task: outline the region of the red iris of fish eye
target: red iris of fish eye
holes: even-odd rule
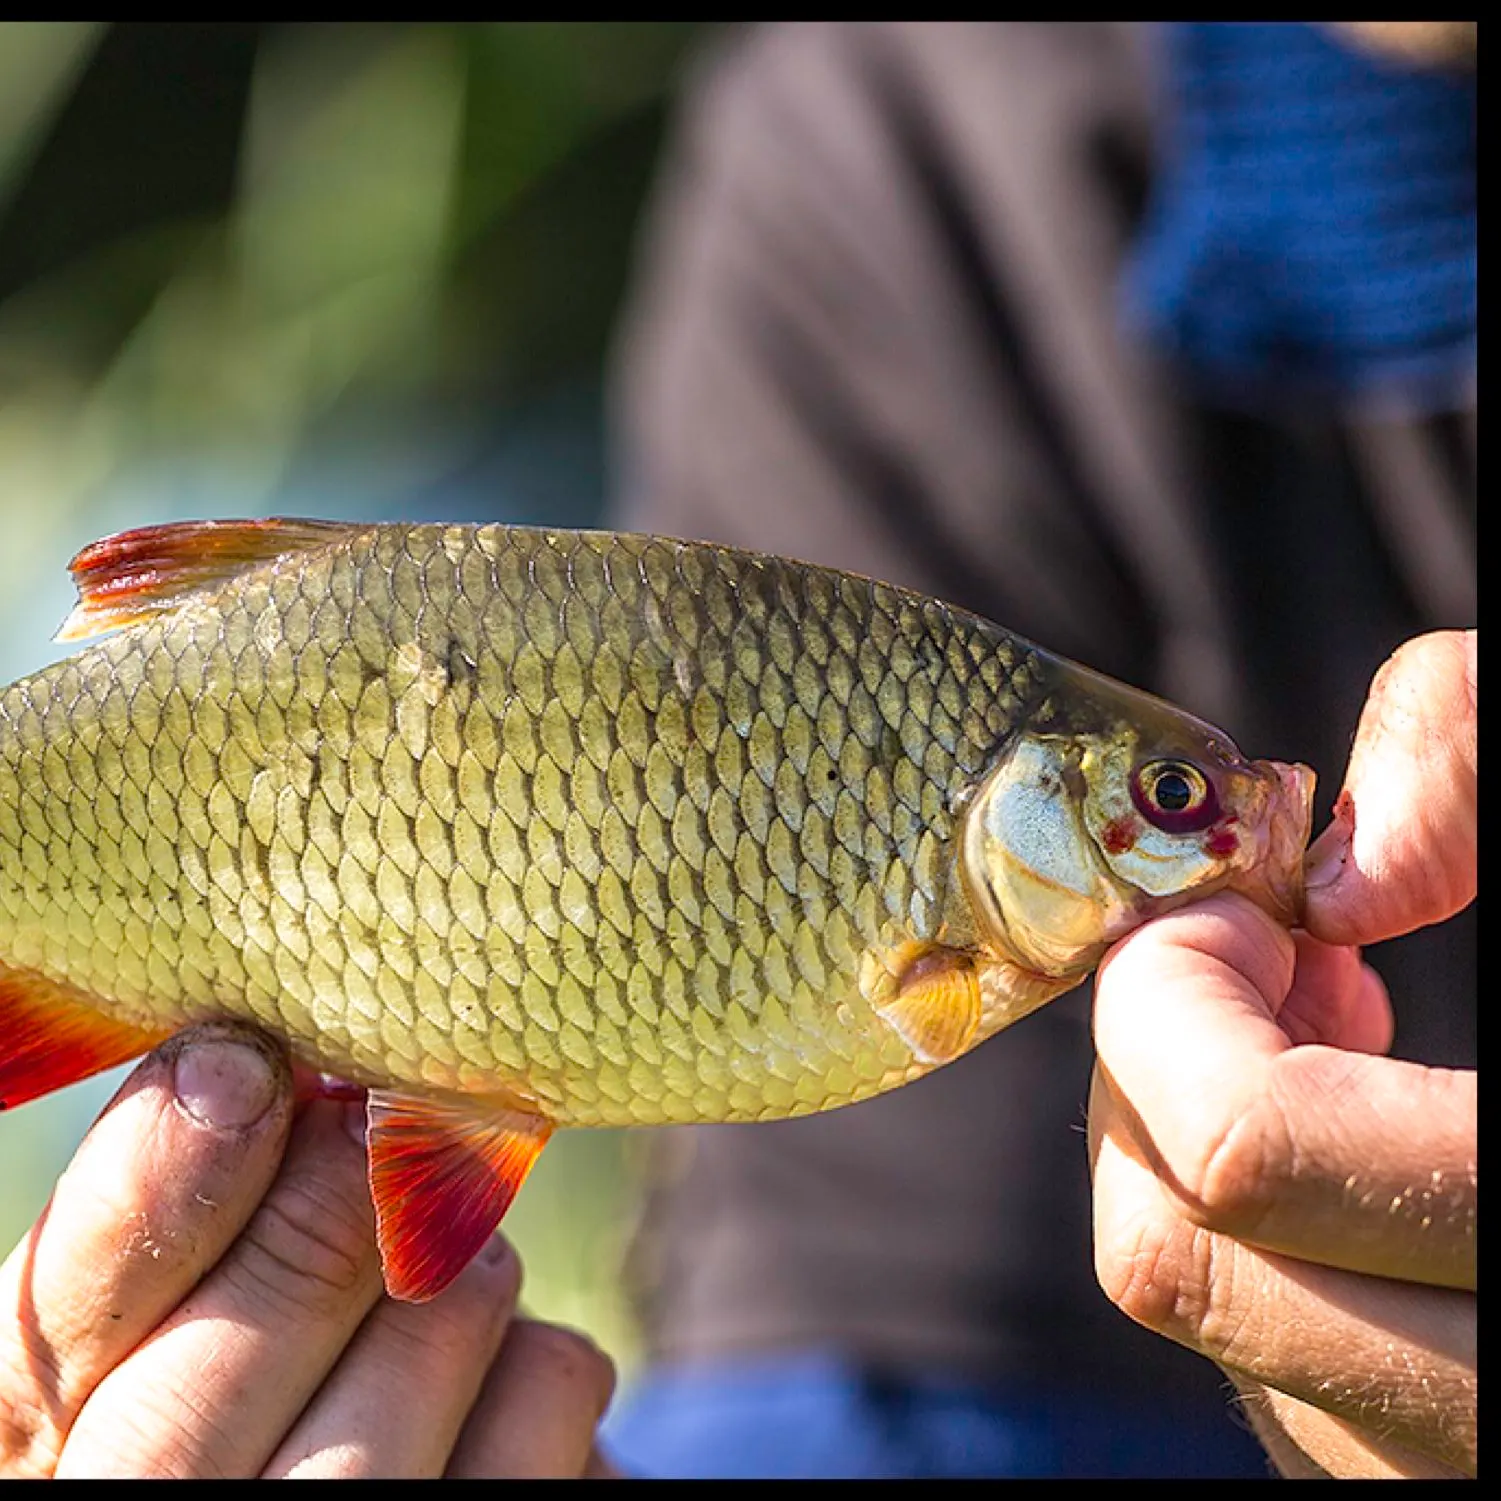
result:
[[[1139,768],[1131,780],[1131,796],[1137,811],[1154,826],[1168,833],[1192,833],[1206,828],[1220,816],[1220,808],[1213,784],[1200,773],[1195,775],[1193,769],[1185,766],[1182,775],[1191,787],[1203,787],[1203,793],[1181,810],[1167,810],[1158,805],[1153,796],[1153,788],[1159,778],[1172,773],[1174,764],[1156,761]]]

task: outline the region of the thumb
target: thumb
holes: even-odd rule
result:
[[[1477,878],[1477,631],[1436,632],[1409,640],[1377,672],[1361,716],[1345,780],[1331,824],[1310,849],[1307,871],[1307,927],[1318,939],[1335,944],[1374,943],[1450,917],[1474,900]]]

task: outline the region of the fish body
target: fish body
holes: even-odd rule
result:
[[[81,599],[62,637],[113,633],[0,693],[0,1102],[15,1103],[140,1051],[192,1021],[234,1017],[281,1036],[298,1062],[371,1089],[372,1180],[392,1290],[427,1297],[468,1258],[415,1206],[455,1152],[474,1163],[487,1235],[552,1128],[780,1118],[852,1103],[924,1075],[1085,977],[1112,941],[1156,911],[1228,884],[1293,917],[1312,774],[1245,758],[1213,727],[1048,653],[972,614],[898,588],[828,569],[705,544],[602,532],[274,521],[154,527],[97,543],[73,562]]]

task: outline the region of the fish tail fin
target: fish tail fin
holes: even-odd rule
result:
[[[81,640],[178,608],[197,592],[220,584],[244,570],[288,554],[321,547],[363,528],[343,523],[279,518],[183,522],[134,529],[105,538],[81,550],[69,564],[78,593],[78,602],[54,638],[62,643]]]
[[[117,1021],[94,1008],[87,996],[73,987],[0,964],[0,1110],[23,1104],[136,1057],[162,1041],[166,1033],[154,1033]]]

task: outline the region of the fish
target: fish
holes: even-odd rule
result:
[[[0,691],[0,1107],[14,1106],[136,1057],[191,1024],[229,1018],[279,1037],[298,1067],[366,1092],[369,1176],[385,1283],[392,1297],[419,1302],[439,1293],[492,1234],[554,1129],[772,1120],[854,1104],[946,1065],[1087,977],[1112,943],[1152,916],[1219,889],[1238,889],[1289,926],[1298,920],[1314,775],[1304,766],[1249,760],[1215,727],[942,601],[851,573],[707,543],[603,531],[267,518],[140,527],[87,546],[70,564],[79,599],[57,636],[80,650]]]

